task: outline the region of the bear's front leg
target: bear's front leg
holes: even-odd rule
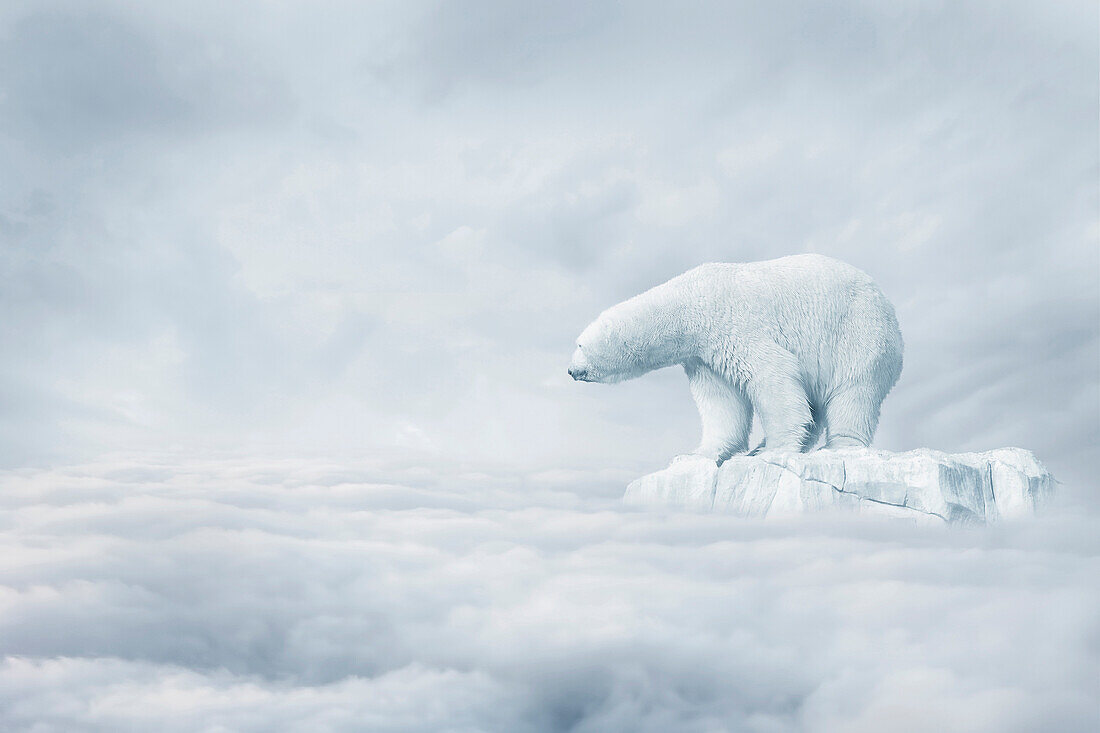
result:
[[[797,361],[791,353],[773,344],[757,346],[756,360],[747,386],[755,411],[759,415],[765,438],[753,454],[764,451],[802,452],[813,423],[809,401],[804,387],[799,376]]]
[[[752,405],[744,394],[727,380],[699,360],[694,360],[683,365],[689,380],[690,389],[699,411],[702,425],[702,434],[699,446],[693,451],[692,455],[701,456],[720,463],[735,454],[745,452],[752,419]]]

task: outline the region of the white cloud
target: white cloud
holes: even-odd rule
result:
[[[8,727],[53,730],[163,727],[247,730],[774,730],[974,729],[1095,728],[1097,581],[1093,519],[1053,518],[1034,525],[955,533],[827,522],[795,526],[621,512],[616,502],[626,480],[692,445],[699,427],[682,375],[671,370],[611,388],[572,384],[563,374],[574,336],[602,309],[703,261],[761,259],[807,249],[835,255],[871,271],[897,305],[907,345],[905,373],[884,407],[880,446],[976,449],[1019,444],[1037,451],[1083,507],[1094,505],[1098,441],[1096,7],[1085,3],[696,4],[474,3],[460,12],[430,3],[77,3],[6,3],[0,11],[0,156],[5,162],[0,215],[0,465],[11,467],[0,493],[0,715]],[[26,468],[119,450],[169,447],[188,459],[108,463],[50,471]],[[281,459],[201,460],[228,452]]]
[[[698,425],[682,377],[664,374],[599,392],[549,379],[564,370],[573,337],[602,309],[703,261],[761,259],[808,249],[838,256],[870,271],[897,304],[907,344],[907,368],[883,412],[882,447],[988,448],[1004,443],[1033,447],[1061,478],[1084,490],[1097,459],[1097,379],[1095,43],[1093,9],[993,3],[941,8],[919,3],[768,6],[560,3],[533,10],[485,1],[458,15],[432,4],[405,3],[260,6],[115,2],[89,7],[61,1],[5,5],[0,17],[6,78],[0,139],[8,180],[0,197],[0,333],[8,346],[0,357],[0,462],[10,467],[136,446],[334,445],[386,454],[400,425],[417,424],[442,452],[534,471],[612,463],[617,469],[642,470],[694,441]]]
[[[955,531],[841,520],[764,523],[719,516],[625,512],[616,505],[623,477],[554,473],[529,478],[454,470],[439,475],[369,464],[225,459],[183,462],[163,457],[5,474],[0,505],[0,638],[7,656],[0,670],[0,721],[11,730],[115,730],[156,725],[165,730],[709,730],[802,731],[873,730],[1024,731],[1046,726],[1068,731],[1093,729],[1099,661],[1092,644],[1100,603],[1093,516],[1063,516],[991,529]]]

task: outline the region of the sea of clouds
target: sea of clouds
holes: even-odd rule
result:
[[[1100,725],[1100,545],[1095,518],[1063,506],[1034,521],[984,528],[948,529],[840,518],[763,522],[720,516],[626,510],[617,502],[624,476],[554,472],[527,476],[314,461],[124,456],[61,469],[9,471],[0,478],[0,729],[15,731],[883,731],[1092,731]]]

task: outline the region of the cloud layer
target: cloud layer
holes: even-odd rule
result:
[[[414,468],[226,460],[188,462],[166,459],[99,463],[46,472],[25,471],[3,475],[0,589],[0,717],[6,730],[66,730],[511,731],[701,730],[792,731],[969,731],[1092,730],[1098,724],[1100,582],[1095,517],[1061,517],[991,530],[954,531],[841,520],[763,523],[718,516],[624,512],[600,483],[614,477],[451,475],[427,479]]]

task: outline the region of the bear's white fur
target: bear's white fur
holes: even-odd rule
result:
[[[759,262],[704,264],[605,311],[580,334],[569,372],[581,381],[613,382],[636,377],[652,370],[678,364],[684,367],[702,420],[702,440],[695,453],[720,461],[746,450],[754,411],[758,415],[766,438],[758,449],[796,451],[812,449],[824,429],[827,448],[870,445],[877,426],[881,402],[897,380],[902,368],[903,342],[893,307],[867,273],[825,256],[805,254]]]

